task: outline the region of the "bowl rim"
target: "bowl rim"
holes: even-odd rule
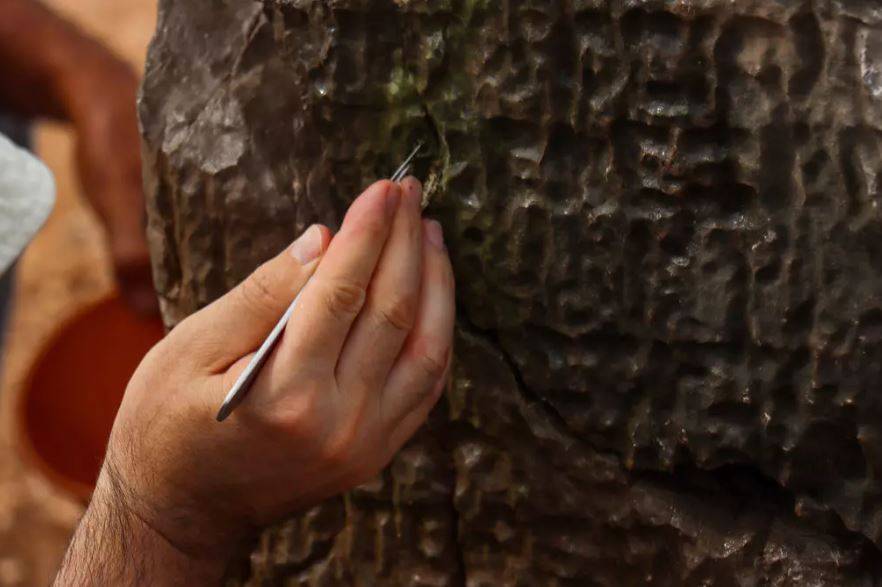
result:
[[[39,471],[49,484],[84,504],[88,504],[94,489],[94,485],[77,480],[59,472],[41,453],[34,444],[28,430],[26,414],[27,400],[30,392],[33,388],[38,366],[43,364],[49,352],[69,328],[84,316],[114,303],[125,303],[118,291],[113,291],[76,309],[72,314],[59,322],[50,334],[40,346],[38,351],[30,362],[17,394],[13,399],[13,434],[14,444],[25,467]]]

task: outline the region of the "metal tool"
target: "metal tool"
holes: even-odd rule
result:
[[[218,422],[223,422],[244,399],[263,366],[283,334],[303,291],[308,287],[310,279],[301,290],[278,322],[235,382],[220,408],[216,418]],[[407,176],[411,168],[411,163],[423,146],[420,142],[390,178],[394,182],[399,182]]]

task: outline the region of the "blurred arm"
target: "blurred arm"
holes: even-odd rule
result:
[[[42,117],[71,123],[77,133],[76,164],[84,193],[107,229],[112,257],[121,289],[131,306],[144,313],[154,313],[158,308],[152,284],[145,230],[145,212],[141,173],[140,142],[136,112],[137,77],[130,67],[97,41],[91,38],[35,0],[0,0],[0,108],[25,117]]]
[[[94,40],[84,35],[68,22],[57,16],[36,0],[3,0],[3,16],[0,21],[0,107],[25,117],[45,117],[61,121],[74,121],[85,106],[79,98],[94,83],[107,78],[109,72],[121,79],[136,79],[128,67]]]

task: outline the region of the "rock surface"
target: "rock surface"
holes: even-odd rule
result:
[[[221,295],[315,220],[335,225],[353,196],[369,181],[389,174],[417,139],[428,145],[418,166],[431,191],[429,211],[444,224],[459,283],[458,353],[451,388],[428,425],[377,481],[265,533],[243,580],[251,585],[841,585],[871,585],[882,581],[882,271],[882,8],[860,0],[565,0],[196,0],[162,1],[141,100],[155,274],[169,325]]]

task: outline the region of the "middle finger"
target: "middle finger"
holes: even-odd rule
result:
[[[310,283],[305,286],[297,310],[293,314],[287,328],[278,353],[290,364],[299,369],[317,370],[333,373],[346,339],[365,301],[367,289],[386,243],[399,207],[401,187],[386,180],[375,184],[366,190],[351,206],[340,230],[331,243]]]
[[[402,182],[402,199],[386,246],[368,290],[365,306],[356,321],[344,346],[336,371],[338,384],[344,388],[356,386],[368,390],[381,388],[416,319],[421,277],[422,251],[422,235],[421,210],[422,186],[416,178],[409,177]]]

